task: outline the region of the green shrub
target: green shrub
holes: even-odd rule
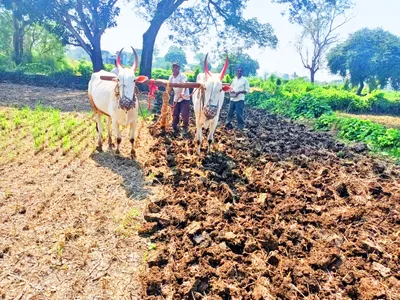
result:
[[[317,119],[314,125],[314,129],[319,130],[325,130],[336,129],[339,137],[347,141],[365,142],[371,149],[379,151],[386,152],[395,157],[400,157],[400,130],[392,128],[388,129],[381,125],[367,120],[363,120],[356,118],[339,117],[334,114],[329,115],[323,115]]]
[[[289,111],[290,111],[291,117],[296,118],[300,117],[311,118],[317,118],[324,114],[331,113],[332,109],[325,100],[316,98],[309,95],[305,96],[297,99],[291,103]]]
[[[5,55],[1,53],[0,54],[0,71],[6,71],[12,69],[13,65],[13,63],[10,57]]]
[[[152,78],[155,79],[164,79],[168,80],[172,72],[171,70],[157,69],[153,69],[152,72]]]
[[[114,64],[110,64],[106,63],[105,65],[104,63],[104,70],[109,72],[110,71],[114,68]]]
[[[78,66],[78,71],[81,75],[82,77],[86,78],[90,78],[92,73],[93,73],[93,68],[92,63],[84,60],[81,60]]]
[[[247,94],[245,98],[247,104],[251,105],[252,106],[259,106],[270,99],[272,95],[266,92],[254,91],[252,92]]]
[[[39,63],[29,63],[22,66],[21,67],[22,72],[23,72],[26,74],[50,74],[52,70],[50,66],[48,65],[43,64]]]
[[[73,69],[66,69],[61,71],[55,72],[52,73],[51,76],[57,78],[66,78],[75,77],[75,73]]]

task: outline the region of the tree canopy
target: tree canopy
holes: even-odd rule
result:
[[[249,19],[245,18],[243,13],[249,0],[214,0],[198,1],[184,5],[185,0],[133,0],[136,5],[136,9],[143,18],[150,22],[150,26],[143,36],[143,51],[140,70],[142,74],[149,76],[152,64],[152,60],[154,45],[159,30],[164,23],[174,32],[170,36],[171,40],[181,45],[191,45],[198,48],[205,36],[215,37],[215,44],[219,51],[225,51],[239,47],[245,49],[255,45],[262,47],[275,47],[277,43],[277,39],[272,28],[269,24],[262,24],[256,18]]]
[[[232,77],[236,75],[236,71],[238,67],[241,67],[243,71],[243,76],[253,76],[257,74],[257,70],[259,69],[259,64],[257,60],[253,59],[246,53],[238,53],[234,54],[230,54],[229,57],[229,64],[227,73]],[[217,68],[218,72],[222,69],[223,63],[221,63]],[[221,57],[221,62],[223,61],[223,57]]]
[[[168,62],[172,63],[177,62],[180,64],[180,68],[183,69],[187,63],[186,55],[184,51],[180,48],[176,46],[171,46],[165,56],[165,61]]]
[[[366,81],[375,81],[383,88],[390,80],[394,89],[400,89],[400,37],[397,36],[381,29],[370,29],[364,28],[354,33],[344,42],[333,48],[328,55],[328,65],[332,73],[344,76],[349,75],[351,83],[360,86],[356,94],[360,95]]]
[[[46,20],[49,28],[63,39],[64,43],[67,44],[82,47],[89,55],[93,64],[94,72],[103,69],[103,64],[101,54],[101,38],[106,29],[116,26],[115,18],[119,15],[120,9],[116,6],[117,0],[49,0],[47,3],[47,8],[45,12]]]
[[[3,7],[11,12],[12,21],[13,27],[13,35],[12,39],[13,47],[13,59],[16,64],[20,64],[23,60],[24,48],[24,37],[28,27],[35,22],[39,20],[45,8],[44,6],[45,0],[2,0],[1,4]]]
[[[351,18],[347,16],[347,10],[351,9],[354,5],[352,0],[337,0],[333,1],[321,0],[308,0],[306,1],[295,1],[290,7],[290,15],[289,20],[301,26],[302,28],[301,34],[296,44],[297,52],[299,53],[303,66],[310,71],[310,80],[313,84],[315,80],[315,74],[323,67],[325,60],[325,55],[331,46],[338,41],[339,36],[336,31],[342,26],[348,22]],[[287,1],[278,1],[282,3]]]

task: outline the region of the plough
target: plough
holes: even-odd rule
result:
[[[155,79],[149,79],[141,84],[146,84],[149,86],[148,99],[148,109],[150,109],[150,105],[151,99],[155,99],[155,91],[161,86],[166,88],[162,96],[162,100],[161,115],[159,120],[156,124],[160,123],[160,128],[167,130],[170,122],[171,113],[171,109],[174,107],[169,104],[170,98],[170,94],[171,88],[185,88],[196,89],[204,87],[201,83],[194,82],[178,83],[172,83],[167,80]],[[113,76],[100,76],[101,79],[106,80],[112,80]],[[227,83],[223,83],[223,85],[230,85]],[[194,90],[190,95],[192,97]]]

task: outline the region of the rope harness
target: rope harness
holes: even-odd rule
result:
[[[158,119],[154,124],[150,125],[147,122],[141,107],[139,104],[139,109],[142,116],[146,125],[150,128],[152,128],[160,124],[160,127],[166,130],[169,128],[172,117],[173,110],[178,102],[174,100],[172,106],[170,103],[170,90],[171,92],[170,82],[167,82],[166,90],[162,93],[162,104],[160,117]],[[213,105],[209,103],[206,106],[205,101],[205,89],[203,85],[201,85],[197,88],[194,88],[192,92],[188,97],[190,99],[197,90],[200,94],[200,107],[207,119],[207,120],[211,119],[215,117],[218,111],[218,105]],[[156,86],[153,79],[149,79],[149,91],[147,95],[147,107],[150,111],[151,107],[151,99],[155,99],[155,93],[158,89],[158,86]],[[136,85],[134,98],[138,99],[138,95],[140,94],[138,87]],[[115,95],[119,98],[119,86],[116,86],[115,91]],[[183,99],[185,98],[180,97],[176,100]]]
[[[136,100],[137,98],[134,91],[132,99],[130,99],[124,95],[122,96],[124,97],[120,97],[120,85],[117,84],[114,90],[115,95],[118,100],[118,104],[119,108],[125,110],[126,112],[131,109],[136,107]],[[121,84],[121,86],[126,86],[123,84]]]

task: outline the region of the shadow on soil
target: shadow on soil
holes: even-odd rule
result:
[[[145,200],[147,195],[151,194],[151,190],[147,188],[145,182],[143,178],[143,171],[141,165],[137,161],[129,159],[129,158],[117,155],[112,152],[107,151],[105,152],[93,152],[90,156],[93,160],[101,166],[109,169],[123,178],[123,182],[122,185],[126,191],[128,197],[134,198],[136,200]]]

